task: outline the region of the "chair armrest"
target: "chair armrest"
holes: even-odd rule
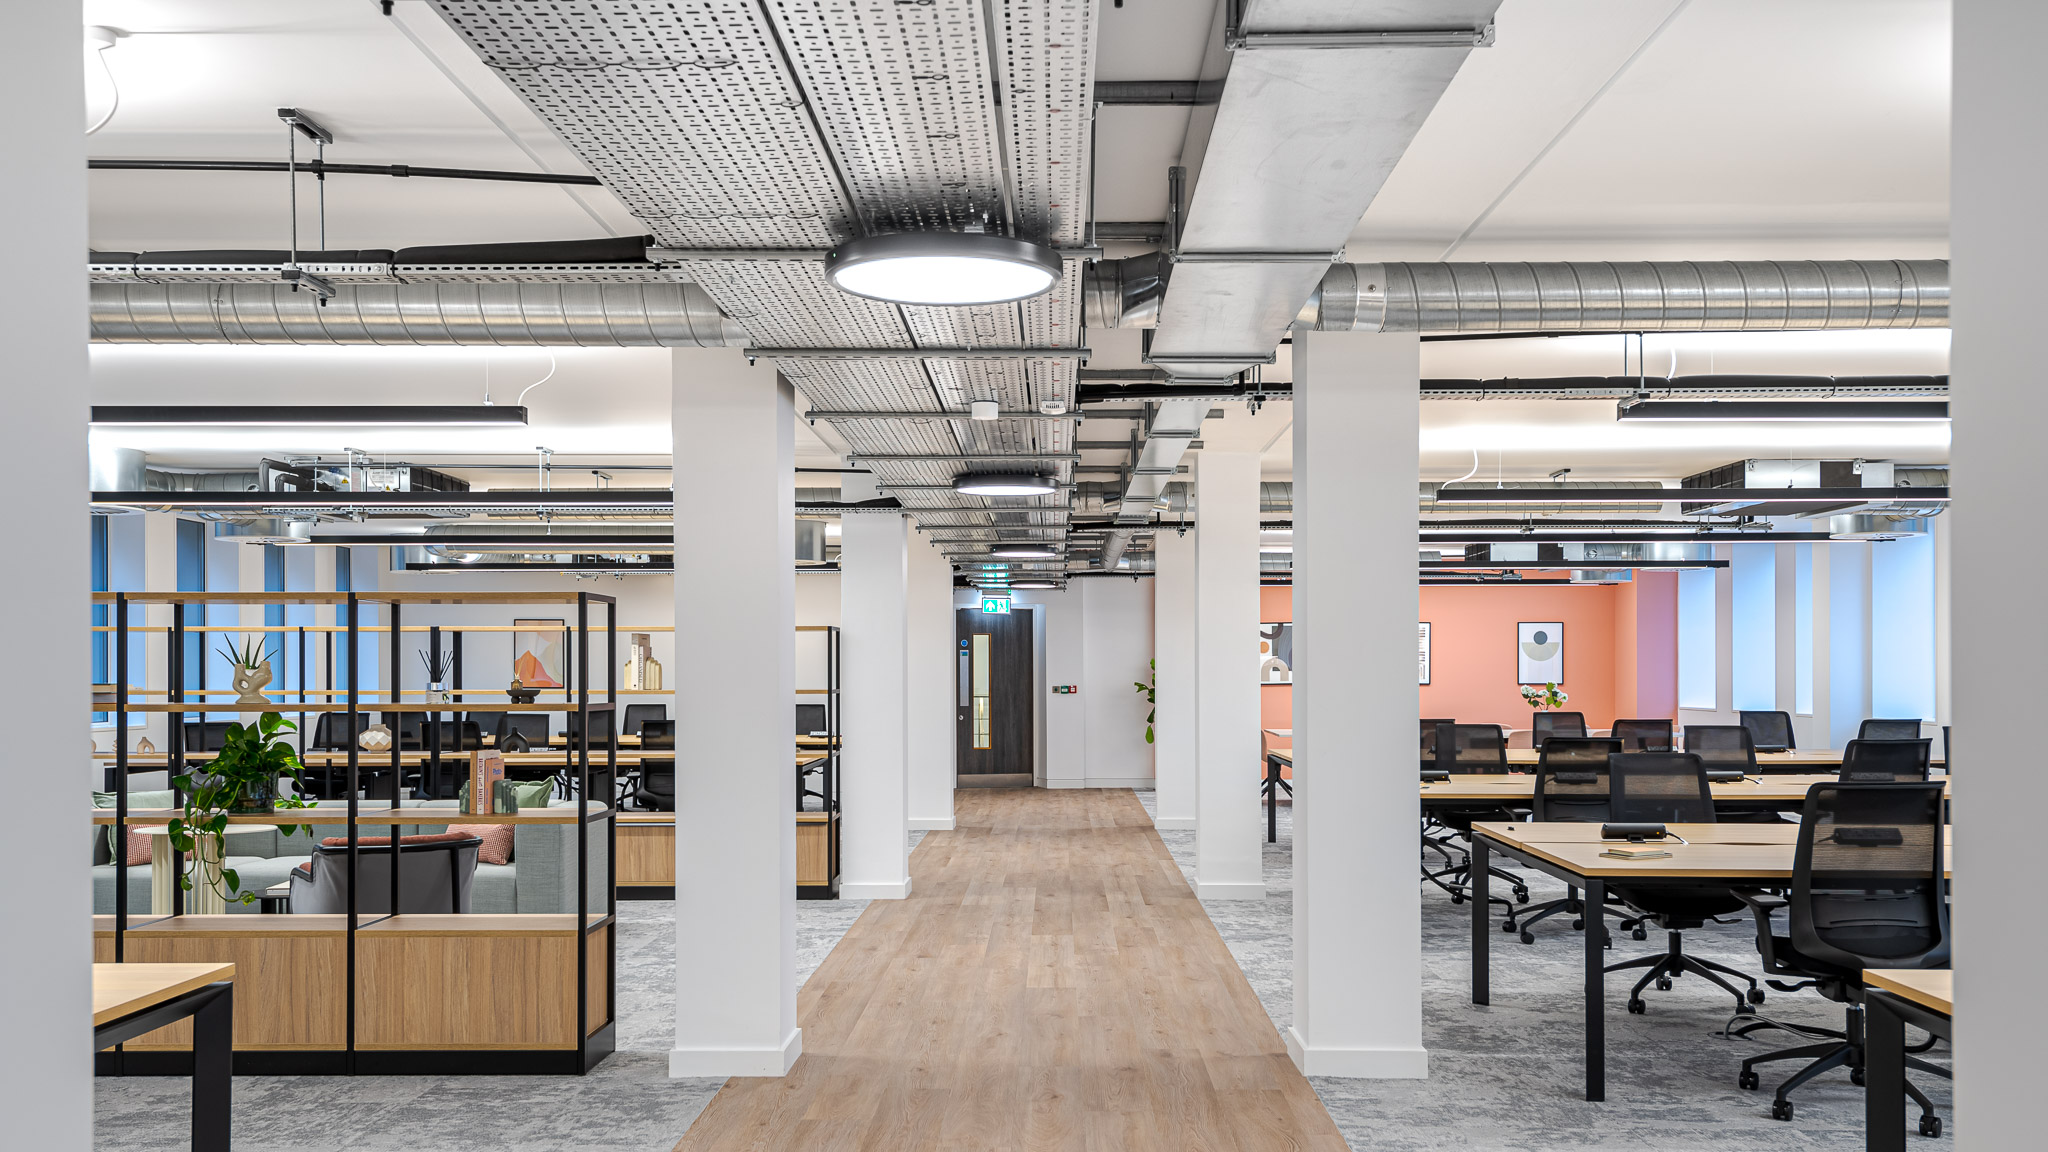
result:
[[[1747,905],[1754,915],[1757,936],[1756,946],[1766,972],[1782,972],[1783,968],[1776,958],[1772,919],[1774,913],[1787,907],[1789,901],[1765,891],[1736,889],[1730,893]]]
[[[1756,890],[1733,889],[1730,893],[1741,901],[1760,917],[1766,920],[1774,912],[1786,907],[1788,902],[1782,898],[1765,891]]]

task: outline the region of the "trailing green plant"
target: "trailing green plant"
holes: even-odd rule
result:
[[[173,847],[198,859],[204,881],[230,903],[250,904],[257,898],[255,893],[241,891],[237,871],[226,867],[225,835],[231,813],[313,807],[297,793],[281,794],[279,780],[287,777],[303,790],[303,765],[283,735],[296,727],[277,713],[264,712],[255,725],[229,724],[220,752],[202,771],[194,769],[171,780],[184,798],[181,817],[171,819],[167,831]],[[310,838],[311,826],[281,826],[284,836],[301,830]],[[181,888],[191,890],[194,886],[191,875],[183,873],[178,877]],[[210,854],[197,852],[201,842],[213,849]]]
[[[1134,682],[1135,690],[1144,696],[1151,707],[1147,714],[1145,738],[1148,744],[1155,743],[1154,722],[1156,715],[1156,660],[1148,660],[1149,678],[1147,682]]]
[[[243,647],[238,650],[231,645],[217,650],[233,665],[240,668],[256,668],[263,663],[259,642],[254,639],[245,639]]]

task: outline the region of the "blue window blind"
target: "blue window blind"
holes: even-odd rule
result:
[[[93,592],[109,591],[108,522],[105,516],[90,516],[90,573]],[[109,664],[110,639],[108,633],[94,631],[91,635],[92,680],[94,684],[108,683],[111,679]],[[108,625],[111,621],[108,606],[96,603],[91,607],[91,624],[96,627]],[[99,711],[92,714],[93,723],[107,722],[110,713]]]
[[[1732,587],[1731,651],[1733,707],[1739,710],[1775,710],[1776,706],[1776,546],[1772,544],[1733,544],[1731,565]]]
[[[1679,571],[1678,653],[1679,657],[1679,705],[1683,708],[1712,710],[1716,705],[1715,571],[1709,569]]]
[[[1934,538],[1924,535],[1871,545],[1871,713],[1877,716],[1935,718],[1935,647]]]
[[[269,592],[286,592],[285,550],[279,545],[264,545],[264,591]],[[290,687],[286,662],[283,658],[285,649],[283,632],[266,633],[264,644],[266,655],[276,673],[276,685],[281,688]],[[286,615],[285,605],[277,604],[265,605],[264,622],[266,626],[279,627],[285,623]]]
[[[1794,709],[1797,714],[1811,716],[1814,710],[1814,644],[1812,543],[1799,543],[1794,545],[1796,561],[1795,584],[1795,700]]]
[[[206,590],[206,526],[200,522],[180,519],[176,526],[176,590],[180,592],[202,592]],[[206,623],[206,607],[201,604],[191,604],[184,607],[184,623],[187,628],[183,651],[183,676],[189,699],[192,691],[207,687],[205,678],[208,650],[208,633],[189,631]],[[187,713],[183,719],[196,722],[204,719],[203,713]]]

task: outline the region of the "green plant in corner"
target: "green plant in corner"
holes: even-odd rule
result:
[[[237,872],[225,866],[225,841],[229,815],[311,807],[298,793],[280,794],[279,778],[288,777],[303,790],[303,766],[283,734],[296,728],[277,713],[265,712],[255,725],[229,724],[221,750],[204,771],[192,770],[171,780],[184,798],[181,817],[171,819],[167,831],[173,847],[197,859],[204,881],[229,902],[252,904],[257,894],[241,891]],[[284,826],[279,829],[284,836],[302,830],[310,837],[311,827]],[[180,874],[179,884],[188,891],[194,887],[190,874]]]
[[[1134,689],[1145,697],[1151,707],[1147,714],[1145,738],[1148,744],[1155,743],[1154,722],[1156,715],[1156,660],[1149,660],[1148,665],[1150,676],[1147,682],[1134,682]]]

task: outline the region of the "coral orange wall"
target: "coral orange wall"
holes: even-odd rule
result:
[[[1432,683],[1421,688],[1421,715],[1528,728],[1531,710],[1520,696],[1515,649],[1518,622],[1563,622],[1565,678],[1560,686],[1571,696],[1567,709],[1585,712],[1589,726],[1604,727],[1616,716],[1616,585],[1560,585],[1527,587],[1422,587],[1421,617],[1432,624]]]
[[[1292,685],[1262,685],[1259,690],[1261,694],[1261,729],[1290,729],[1292,725]],[[1260,591],[1261,623],[1292,622],[1291,586],[1263,586]]]

